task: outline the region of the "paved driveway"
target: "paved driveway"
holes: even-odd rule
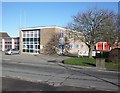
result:
[[[5,55],[3,51],[2,55],[2,59],[5,61],[11,60],[19,62],[21,61],[22,62],[28,62],[33,63],[31,62],[36,63],[40,63],[53,62],[59,62],[67,58],[70,58],[66,56],[49,55],[45,55],[41,54],[37,55],[31,54],[24,54],[18,55],[20,54],[10,55]]]

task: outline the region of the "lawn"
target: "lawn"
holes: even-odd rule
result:
[[[76,65],[87,66],[95,66],[96,61],[95,60],[95,59],[84,57],[80,58],[73,58],[65,59],[64,62],[66,64]]]
[[[118,69],[119,68],[120,70],[120,63],[115,63],[105,62],[105,67],[109,69]]]
[[[83,66],[96,67],[96,60],[94,58],[82,57],[80,58],[72,58],[66,59],[64,60],[64,64],[77,65]],[[105,67],[109,69],[116,69],[120,68],[120,62],[119,64],[117,63],[105,62]]]

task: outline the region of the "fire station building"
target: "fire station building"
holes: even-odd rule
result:
[[[48,27],[49,26],[45,27],[37,27],[25,28],[21,28],[20,31],[20,52],[23,53],[44,53],[44,48],[48,42],[49,42],[53,35],[54,34],[56,33],[61,35],[61,38],[65,39],[64,38],[65,36],[68,37],[70,42],[69,43],[69,52],[74,54],[75,53],[79,52],[77,51],[79,50],[84,51],[88,51],[88,47],[86,46],[84,42],[82,42],[78,39],[75,39],[74,31],[69,30],[65,28],[56,26],[52,26]],[[83,35],[80,33],[79,33],[79,34]]]

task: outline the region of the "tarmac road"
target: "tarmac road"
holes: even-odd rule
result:
[[[93,70],[80,69],[78,70],[72,69],[66,66],[61,66],[57,63],[52,63],[47,61],[50,60],[61,60],[65,58],[66,57],[52,57],[40,55],[39,56],[27,55],[3,55],[2,59],[3,61],[3,65],[2,63],[3,69],[2,68],[3,74],[2,72],[3,76],[8,77],[25,80],[30,82],[34,82],[40,83],[47,84],[52,88],[55,90],[57,89],[55,87],[71,86],[77,90],[75,87],[79,87],[81,89],[91,90],[92,89],[110,91],[118,91],[118,78],[117,73],[105,72],[91,71]],[[8,82],[3,82],[3,87],[6,83]],[[66,88],[67,90],[69,89],[67,88]]]
[[[77,87],[63,86],[56,87],[54,86],[43,83],[33,82],[22,80],[13,78],[5,77],[1,79],[3,80],[3,82],[2,89],[3,87],[2,91],[100,91],[95,89],[90,89]]]

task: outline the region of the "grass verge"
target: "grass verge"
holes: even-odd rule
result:
[[[96,67],[96,60],[94,58],[82,57],[80,58],[72,58],[66,59],[64,60],[64,64],[76,65],[85,66],[92,67]],[[109,69],[116,69],[116,71],[119,67],[120,69],[120,63],[117,63],[105,62],[105,67]]]

